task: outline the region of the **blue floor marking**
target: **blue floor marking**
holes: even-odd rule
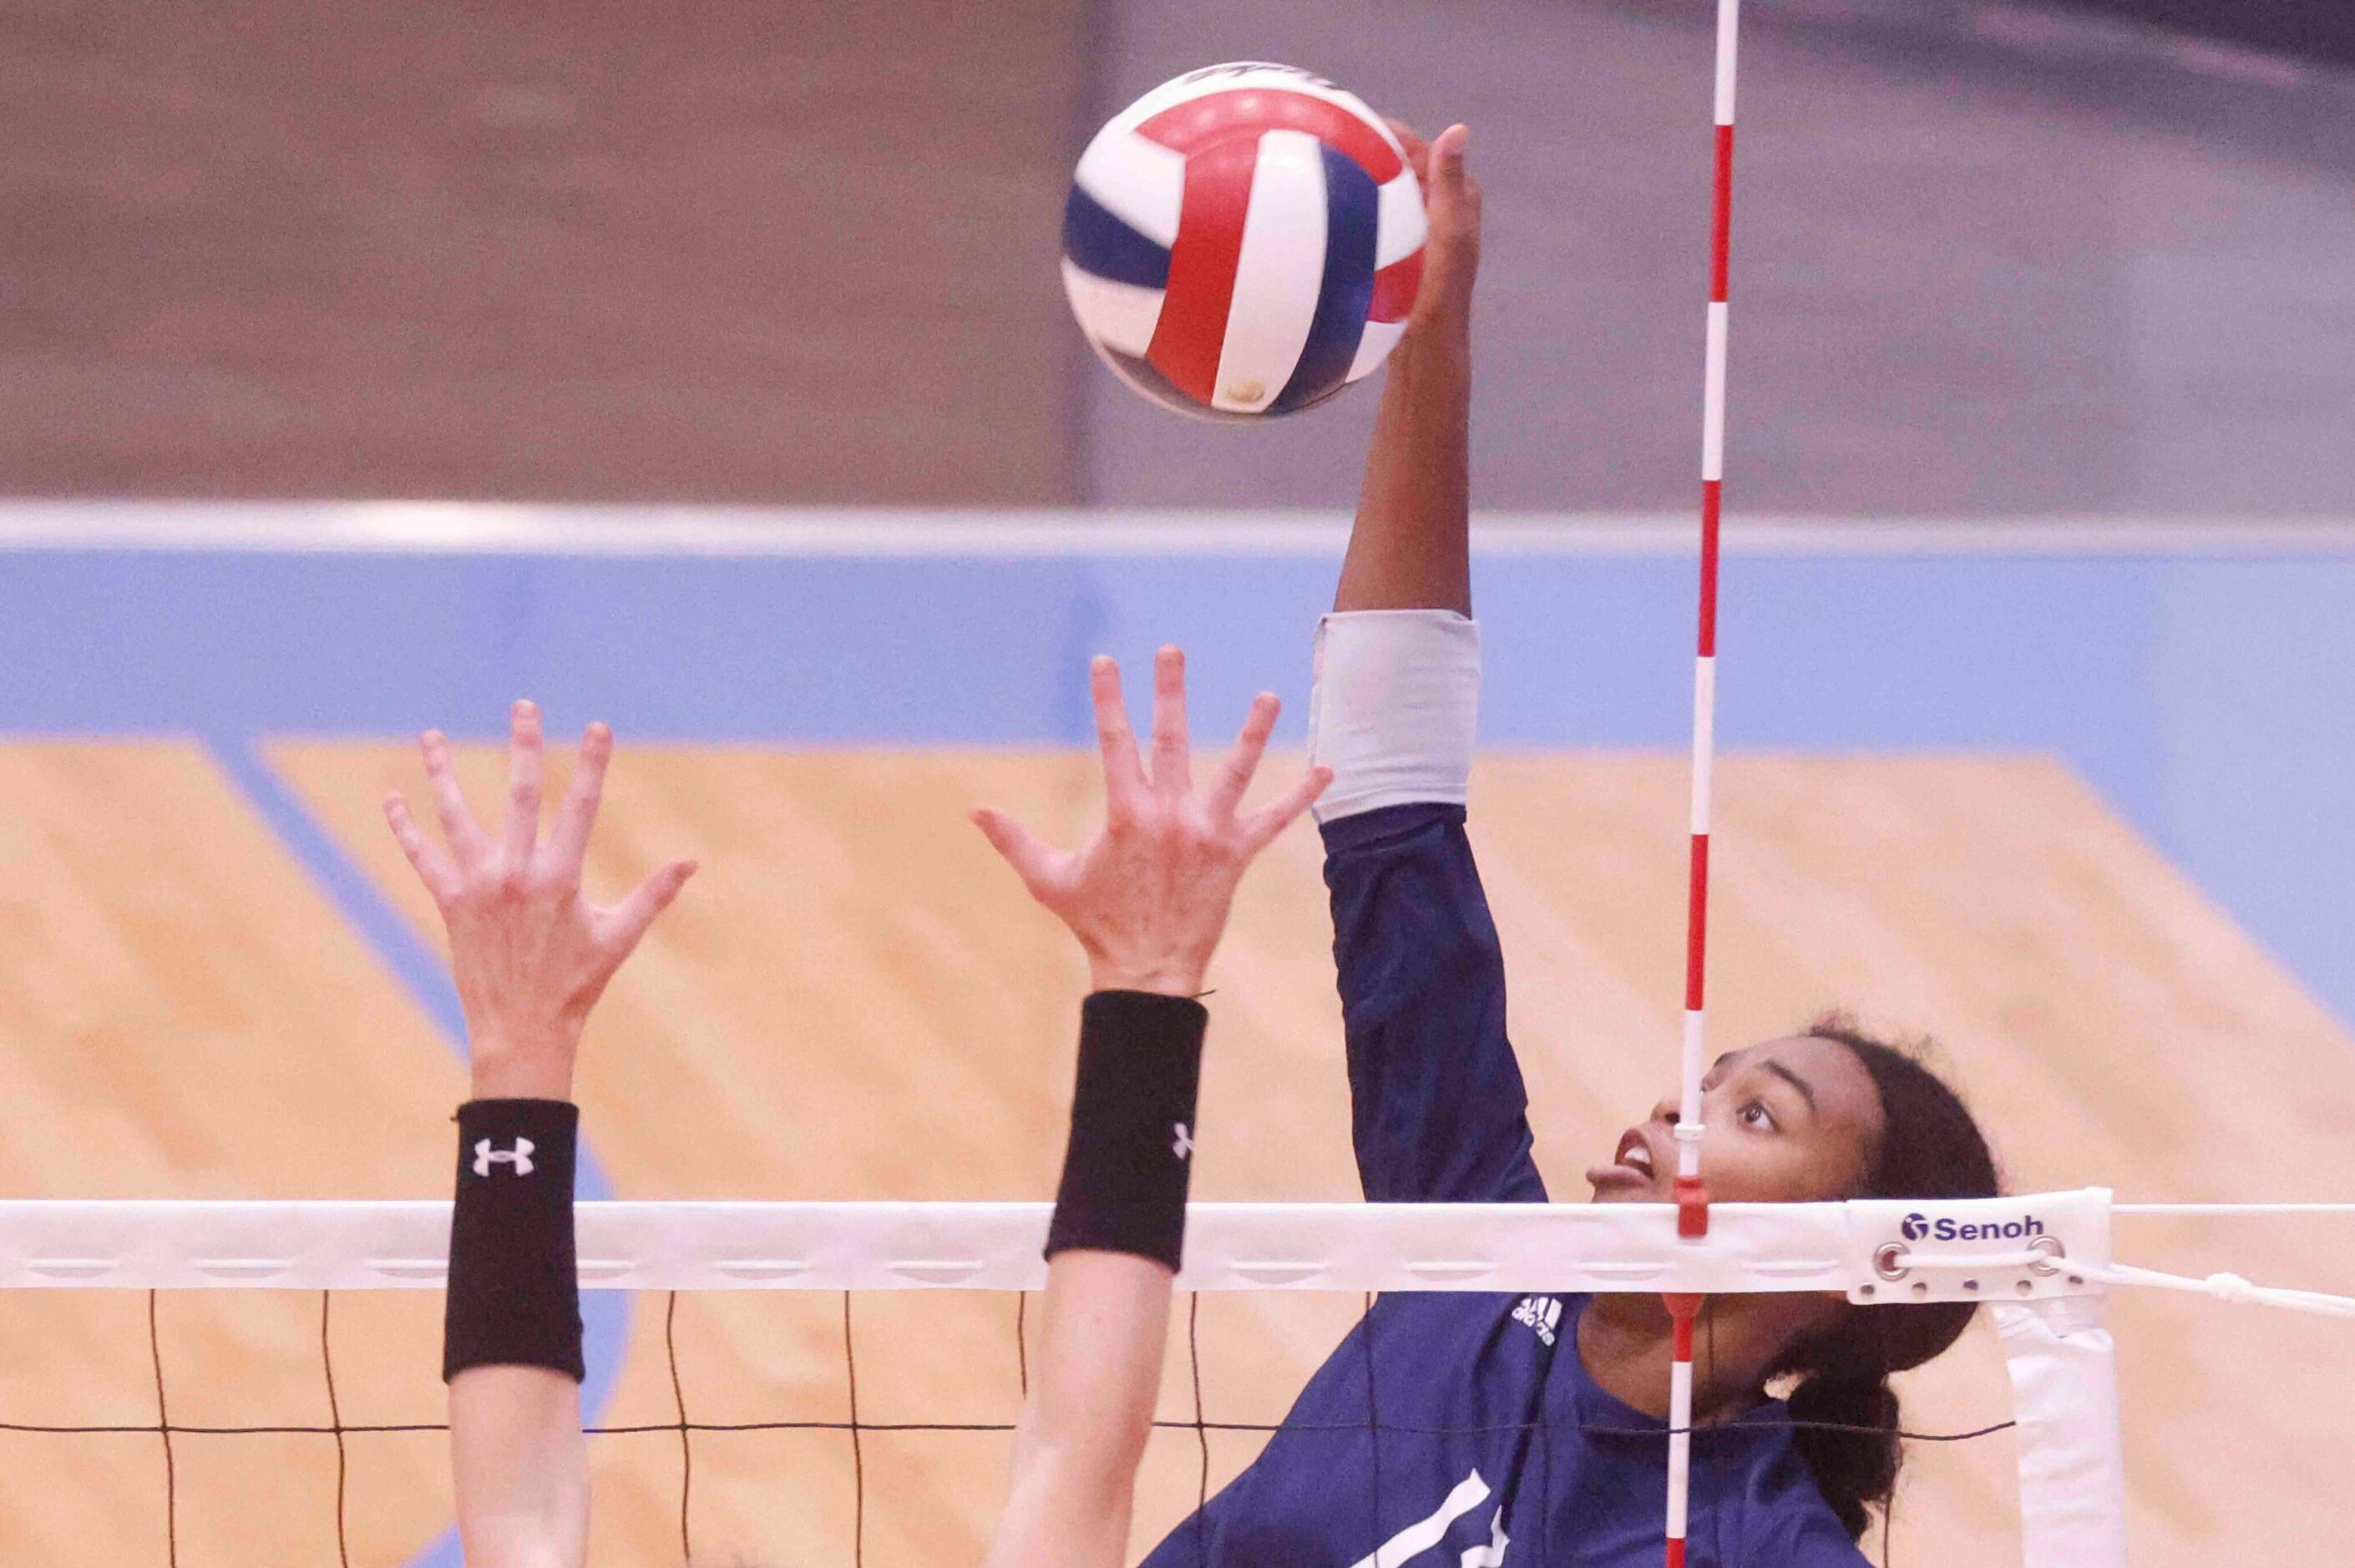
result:
[[[460,1061],[466,1060],[466,1031],[463,1009],[442,959],[389,901],[246,736],[216,734],[206,737],[207,750],[307,874],[432,1020]],[[587,1375],[581,1387],[584,1421],[596,1423],[610,1405],[626,1352],[634,1297],[628,1291],[593,1290],[581,1293]],[[613,1189],[584,1138],[576,1166],[575,1196],[591,1200],[611,1198]],[[463,1552],[453,1527],[411,1561],[411,1568],[463,1568]]]

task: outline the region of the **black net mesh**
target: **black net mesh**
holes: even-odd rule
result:
[[[345,1568],[355,1560],[347,1504],[354,1468],[368,1462],[367,1441],[387,1436],[446,1433],[446,1422],[370,1421],[338,1393],[335,1329],[337,1292],[317,1292],[316,1355],[325,1422],[203,1422],[174,1417],[175,1380],[159,1327],[161,1292],[145,1292],[146,1357],[155,1392],[152,1421],[39,1422],[0,1411],[0,1433],[46,1437],[151,1436],[156,1441],[156,1472],[163,1493],[160,1559],[172,1568],[181,1565],[182,1444],[272,1436],[319,1439],[322,1465],[332,1452],[335,1478],[332,1517],[316,1520],[322,1546],[331,1531],[337,1564]],[[658,1297],[669,1420],[600,1421],[585,1427],[592,1440],[674,1436],[678,1448],[676,1531],[681,1562],[696,1560],[697,1439],[749,1434],[822,1434],[838,1436],[849,1457],[847,1561],[856,1568],[868,1563],[869,1439],[922,1435],[1011,1434],[1013,1420],[923,1421],[875,1418],[860,1410],[857,1293],[839,1293],[838,1358],[844,1417],[721,1420],[698,1414],[681,1370],[680,1292]],[[1199,1510],[1213,1492],[1213,1436],[1231,1434],[1263,1441],[1280,1431],[1363,1435],[1373,1447],[1368,1539],[1380,1541],[1382,1444],[1517,1432],[1531,1433],[1536,1482],[1550,1500],[1554,1484],[1556,1432],[1546,1419],[1441,1427],[1384,1419],[1373,1369],[1378,1319],[1369,1295],[1357,1308],[1369,1376],[1362,1420],[1320,1423],[1219,1418],[1205,1395],[1201,1296],[1182,1297],[1183,1379],[1165,1399],[1157,1430],[1187,1436],[1192,1447],[1190,1522],[1181,1528],[1205,1568],[1211,1559],[1210,1537]],[[1029,1393],[1030,1299],[1016,1294],[1006,1318],[1007,1349],[1020,1397]],[[1747,1423],[1734,1419],[1695,1428],[1695,1443],[1738,1441],[1745,1427],[1801,1427],[1869,1434],[1880,1429],[1826,1423]],[[1951,1444],[1988,1436],[2013,1425],[2002,1422],[1958,1431],[1902,1430],[1898,1436],[1915,1443]],[[1662,1427],[1583,1425],[1589,1436],[1664,1440]],[[1531,1542],[1539,1563],[1553,1560],[1550,1542]],[[795,1563],[807,1563],[806,1542],[795,1542]],[[1182,1417],[1167,1414],[1173,1399],[1186,1409]]]

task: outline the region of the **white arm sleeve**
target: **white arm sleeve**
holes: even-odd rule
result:
[[[1477,623],[1450,609],[1340,611],[1324,617],[1317,630],[1309,723],[1310,760],[1332,768],[1335,779],[1315,807],[1318,821],[1329,821],[1398,803],[1465,803],[1475,742],[1480,679],[1480,641]]]

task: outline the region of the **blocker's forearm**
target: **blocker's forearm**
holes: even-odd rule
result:
[[[1150,1435],[1167,1334],[1172,1281],[1181,1263],[1205,1011],[1193,1000],[1128,992],[1098,992],[1084,1004],[1070,1143],[1047,1247],[1050,1270],[1041,1351],[1018,1434],[1009,1498],[986,1563],[988,1568],[1119,1568],[1124,1558],[1135,1475]]]
[[[469,1568],[577,1568],[585,1562],[589,1509],[586,1442],[581,1430],[579,1384],[565,1374],[532,1366],[480,1366],[460,1372],[449,1381],[449,1404],[453,1476],[461,1538]]]
[[[1468,472],[1470,356],[1468,323],[1449,320],[1417,326],[1393,352],[1365,472],[1360,503],[1336,596],[1335,609],[1439,609],[1471,614],[1468,556]]]
[[[443,1372],[448,1383],[452,1458],[460,1531],[469,1564],[483,1568],[578,1568],[585,1560],[589,1507],[586,1442],[581,1425],[580,1382],[584,1372],[572,1206],[579,1112],[569,1101],[538,1099],[477,1099],[462,1106],[445,1318]]]
[[[986,1568],[1119,1568],[1124,1560],[1135,1472],[1151,1433],[1169,1314],[1171,1273],[1156,1261],[1125,1254],[1067,1250],[1050,1263],[1041,1349],[1035,1366],[1033,1391],[1018,1435],[1012,1485]]]

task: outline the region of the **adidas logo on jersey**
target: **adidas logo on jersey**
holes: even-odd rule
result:
[[[1562,1309],[1561,1303],[1556,1298],[1549,1297],[1528,1297],[1521,1299],[1513,1313],[1513,1320],[1531,1328],[1542,1344],[1550,1348],[1555,1344]]]
[[[473,1169],[477,1177],[489,1178],[495,1165],[505,1164],[511,1166],[515,1174],[525,1177],[532,1173],[535,1166],[531,1157],[536,1149],[532,1139],[517,1137],[514,1150],[496,1150],[489,1139],[480,1139],[475,1143]]]
[[[1179,1161],[1188,1160],[1195,1147],[1195,1141],[1188,1128],[1183,1123],[1173,1124],[1174,1138],[1172,1145],[1173,1153]]]

